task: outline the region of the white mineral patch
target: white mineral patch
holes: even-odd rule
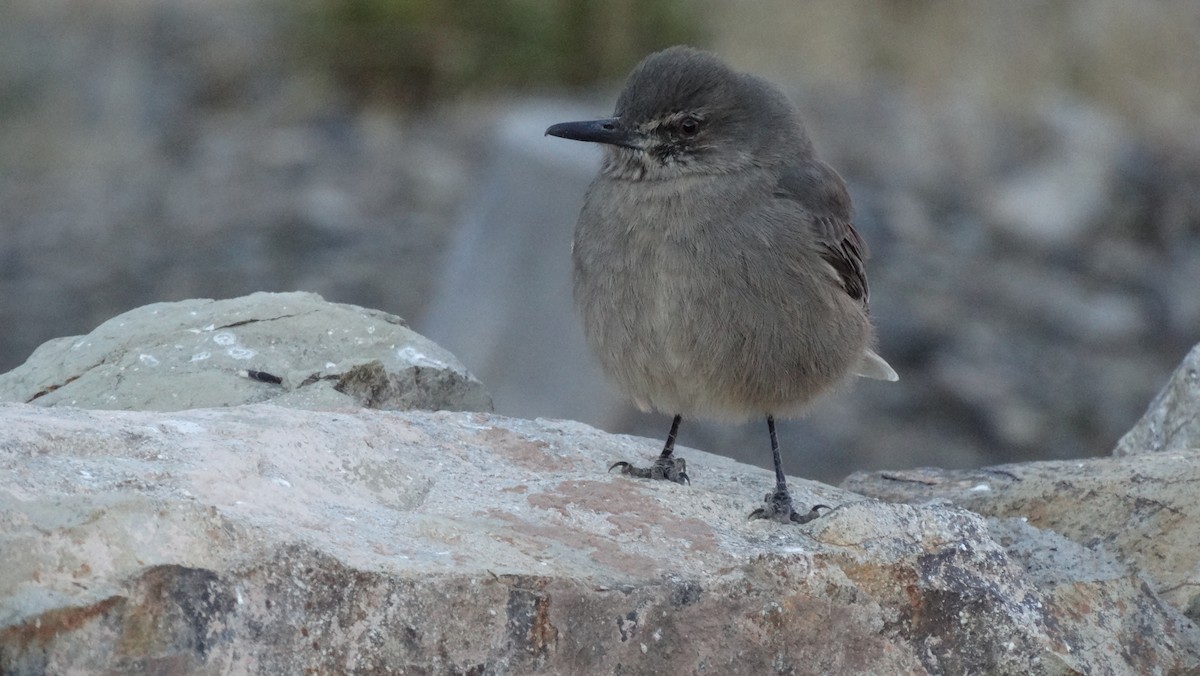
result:
[[[407,346],[397,351],[397,357],[402,360],[418,366],[424,366],[438,368],[450,368],[447,364],[443,362],[429,357],[411,346]]]
[[[252,358],[257,354],[254,350],[247,348],[238,346],[229,348],[226,352],[231,358],[239,360],[247,360]]]

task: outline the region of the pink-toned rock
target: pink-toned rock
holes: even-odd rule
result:
[[[927,469],[853,474],[843,483],[843,487],[889,502],[919,504],[940,500],[988,517],[1023,520],[1033,527],[1057,534],[1079,545],[1111,552],[1133,569],[1142,572],[1160,596],[1195,621],[1200,617],[1200,502],[1200,448],[1127,457],[1021,463],[974,470]]]
[[[1177,673],[1200,666],[1196,629],[1144,585],[1140,575],[1103,555],[1016,522],[991,521],[952,506],[888,505],[823,485],[795,479],[796,500],[836,505],[839,509],[801,528],[745,519],[770,485],[769,472],[683,448],[694,482],[691,488],[606,474],[611,460],[651,458],[658,442],[608,435],[574,422],[511,419],[480,413],[309,411],[262,405],[168,413],[97,411],[0,405],[0,673],[140,672],[173,673],[794,673]]]

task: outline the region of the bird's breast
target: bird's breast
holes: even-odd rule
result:
[[[617,184],[593,188],[582,212],[575,239],[575,296],[581,311],[587,340],[604,368],[627,393],[662,410],[690,410],[702,384],[687,375],[701,373],[696,363],[710,358],[701,345],[721,319],[709,292],[723,273],[714,232],[719,232],[718,211],[703,208],[702,199],[677,186],[659,185],[635,187]]]
[[[806,238],[795,236],[803,222],[798,214],[780,213],[771,202],[742,199],[738,190],[717,192],[727,199],[714,201],[711,192],[657,186],[649,190],[619,184],[592,186],[577,228],[575,244],[575,290],[589,343],[602,365],[626,393],[666,413],[698,414],[733,418],[755,412],[791,410],[838,379],[861,355],[869,338],[869,324],[861,308],[832,283]]]

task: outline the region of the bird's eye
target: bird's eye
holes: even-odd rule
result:
[[[687,136],[694,136],[699,130],[700,124],[699,120],[691,116],[686,116],[679,123],[679,128],[682,133]]]

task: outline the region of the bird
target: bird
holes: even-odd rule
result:
[[[867,246],[853,225],[852,203],[843,178],[817,156],[796,107],[777,87],[757,76],[735,70],[712,53],[678,45],[646,56],[629,74],[610,118],[554,124],[545,131],[550,136],[598,144],[606,148],[601,166],[586,192],[572,241],[573,289],[588,345],[605,372],[639,409],[673,415],[665,445],[653,466],[642,468],[621,460],[610,467],[630,476],[690,484],[685,459],[674,456],[674,445],[683,417],[738,422],[765,416],[777,485],[749,516],[793,525],[820,517],[822,504],[800,514],[788,491],[774,419],[798,417],[813,400],[853,374],[893,382],[899,376],[875,351],[866,272]]]

